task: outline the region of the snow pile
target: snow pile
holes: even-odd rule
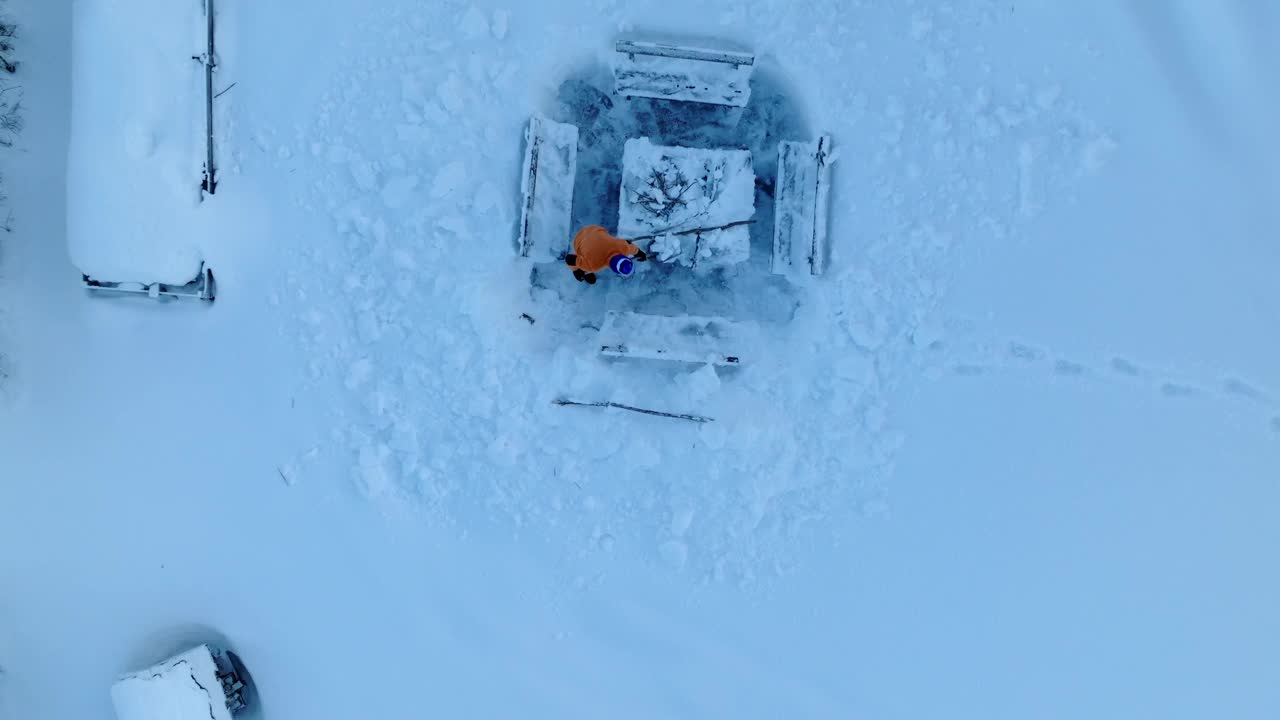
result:
[[[627,141],[623,156],[623,174],[620,193],[619,235],[626,238],[718,227],[751,219],[754,213],[755,179],[751,153],[744,150],[698,149],[654,145],[647,137]],[[750,256],[750,238],[748,226],[740,226],[690,235],[678,254],[662,253],[688,267],[707,269],[745,262]],[[669,242],[664,248],[673,249]]]
[[[664,234],[654,239],[649,243],[648,252],[652,253],[659,261],[665,262],[669,262],[678,257],[682,254],[682,249],[681,236],[670,234]]]
[[[67,234],[72,258],[81,271],[101,280],[182,283],[192,280],[200,268],[204,224],[200,186],[205,149],[203,64],[192,58],[205,52],[208,37],[200,3],[145,0],[123,3],[100,0],[81,0],[74,11],[72,77],[74,104],[68,160]],[[154,32],[138,33],[137,27],[155,28]]]
[[[122,677],[110,690],[117,720],[195,720],[207,717],[211,720],[232,720],[217,674],[218,669],[208,647],[201,645],[154,666]]]

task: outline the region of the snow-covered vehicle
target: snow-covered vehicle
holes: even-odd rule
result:
[[[251,701],[248,677],[244,667],[233,653],[208,645],[199,645],[147,668],[123,676],[110,689],[117,720],[230,720],[248,709]]]
[[[133,0],[127,3],[84,0],[73,5],[72,78],[76,100],[68,148],[67,237],[71,258],[89,291],[214,300],[216,288],[204,253],[216,242],[209,203],[204,201],[215,189],[213,79],[216,57],[213,47],[213,9],[211,1]]]

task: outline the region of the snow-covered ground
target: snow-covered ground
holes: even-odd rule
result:
[[[0,718],[109,718],[112,680],[211,636],[225,639],[254,674],[263,718],[424,716],[1272,718],[1280,714],[1280,358],[1280,242],[1280,93],[1275,86],[1280,11],[1265,3],[612,2],[220,2],[220,184],[187,239],[220,275],[214,306],[86,298],[68,254],[68,220],[97,199],[83,163],[66,164],[76,106],[68,4],[11,0],[22,35],[28,129],[3,162],[16,227],[0,246]],[[758,177],[775,175],[776,141],[833,137],[832,256],[824,277],[796,283],[768,274],[772,211],[758,189],[749,261],[707,276],[650,263],[638,277],[583,286],[560,265],[515,258],[523,127],[533,112],[581,126],[573,224],[615,225],[624,141],[750,148]],[[621,35],[750,47],[758,55],[750,102],[735,118],[610,97],[610,46]],[[744,367],[716,371],[600,360],[595,333],[609,310],[724,317],[761,330]],[[564,396],[714,416],[706,425],[551,403]]]

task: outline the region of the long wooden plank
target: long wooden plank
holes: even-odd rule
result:
[[[697,423],[706,423],[713,422],[714,418],[688,413],[674,413],[649,409],[610,401],[579,401],[562,398],[552,401],[555,405],[563,407],[581,407],[612,408],[659,417],[685,420]]]
[[[537,191],[537,169],[542,138],[534,129],[537,118],[530,120],[528,136],[523,179],[524,202],[522,207],[521,230],[518,242],[519,246],[519,254],[523,257],[528,257],[532,248],[532,237],[530,233],[530,224],[532,220],[534,199]]]
[[[750,53],[676,46],[667,44],[621,40],[616,43],[616,52],[632,55],[649,55],[662,57],[750,66],[754,64],[754,55]]]
[[[828,247],[830,180],[830,165],[828,161],[831,151],[831,138],[823,135],[819,140],[816,158],[817,169],[815,182],[814,229],[808,256],[810,273],[815,276],[822,274]]]

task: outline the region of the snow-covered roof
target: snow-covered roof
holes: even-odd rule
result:
[[[149,668],[124,676],[112,687],[111,695],[118,720],[232,720],[217,675],[217,666],[208,646],[201,645]]]

